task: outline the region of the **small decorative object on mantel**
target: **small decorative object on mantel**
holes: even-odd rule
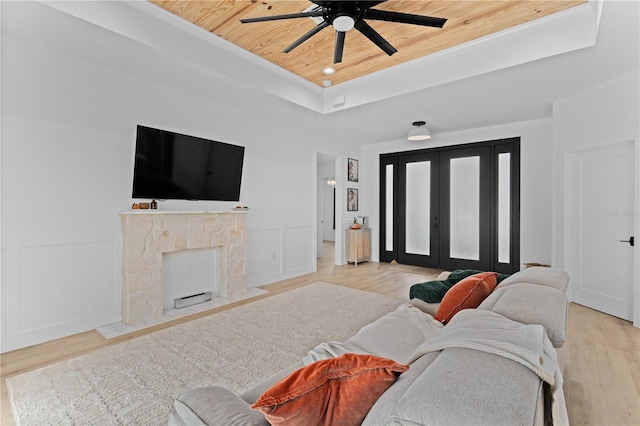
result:
[[[248,211],[249,209],[250,208],[246,206],[242,206],[238,205],[233,208],[234,211]]]
[[[153,199],[150,205],[150,208],[153,209],[157,209],[157,201],[154,199]]]

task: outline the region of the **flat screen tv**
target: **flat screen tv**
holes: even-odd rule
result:
[[[132,198],[196,200],[239,201],[244,155],[244,147],[230,144],[138,125],[136,141]]]

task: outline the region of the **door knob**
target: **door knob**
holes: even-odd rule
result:
[[[634,246],[635,244],[635,240],[634,236],[631,236],[629,240],[620,240],[620,242],[626,242],[630,244],[630,246]]]

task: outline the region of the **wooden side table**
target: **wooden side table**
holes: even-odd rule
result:
[[[345,230],[346,257],[348,263],[354,263],[356,266],[359,262],[370,261],[371,251],[371,233],[369,228],[355,229],[350,229],[350,228]]]

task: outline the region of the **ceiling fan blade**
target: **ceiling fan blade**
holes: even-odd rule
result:
[[[358,30],[386,53],[390,56],[398,51],[377,32],[363,20],[361,20],[356,22],[355,27]]]
[[[410,24],[434,27],[442,28],[448,19],[444,18],[441,18],[426,16],[394,12],[381,10],[370,9],[365,12],[365,19],[379,20],[406,24]]]
[[[298,39],[293,43],[283,50],[284,53],[288,53],[292,50],[297,47],[304,42],[323,29],[330,25],[328,22],[324,21],[319,24],[311,30]]]
[[[342,62],[346,33],[341,31],[336,31],[335,43],[334,54],[334,64]]]
[[[316,10],[318,11],[303,12],[291,14],[287,14],[270,16],[251,18],[245,18],[240,20],[241,23],[246,23],[261,22],[279,20],[298,18],[323,17],[323,10]]]

